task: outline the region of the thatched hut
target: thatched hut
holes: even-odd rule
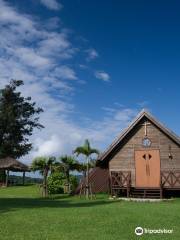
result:
[[[30,170],[28,166],[15,159],[11,157],[8,157],[0,159],[0,170],[5,170],[6,172],[6,181],[5,185],[8,186],[9,171],[18,172],[23,172],[23,183],[24,185],[25,177],[25,172],[29,172]]]

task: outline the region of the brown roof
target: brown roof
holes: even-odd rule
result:
[[[20,171],[20,172],[25,171],[30,171],[29,167],[26,165],[20,162],[15,159],[10,157],[8,157],[0,159],[0,170],[8,170],[17,172]]]
[[[178,136],[173,132],[166,127],[161,123],[153,116],[147,111],[143,109],[137,116],[129,126],[120,134],[106,150],[100,155],[98,159],[99,161],[103,161],[109,154],[111,154],[113,150],[117,147],[127,135],[141,120],[141,119],[145,117],[161,130],[163,132],[168,136],[176,143],[180,146],[180,140],[179,136]]]

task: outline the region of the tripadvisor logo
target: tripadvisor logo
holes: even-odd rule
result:
[[[144,228],[144,229],[141,227],[136,227],[135,230],[135,234],[138,236],[140,236],[144,234],[171,234],[173,233],[173,229],[164,229],[166,228],[160,229],[154,229]]]
[[[141,227],[136,227],[135,230],[135,234],[139,236],[143,234],[143,228]]]

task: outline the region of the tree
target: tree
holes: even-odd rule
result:
[[[93,148],[91,148],[90,143],[88,139],[86,139],[84,143],[84,145],[78,147],[73,151],[78,155],[80,155],[81,154],[85,156],[86,160],[86,170],[87,168],[86,173],[86,198],[89,199],[89,166],[90,156],[93,154],[99,154],[99,151],[97,149]]]
[[[65,155],[63,156],[62,156],[58,159],[60,160],[59,167],[64,173],[65,175],[68,187],[68,193],[70,193],[70,171],[76,170],[77,168],[78,163],[77,163],[76,159],[72,156]]]
[[[83,177],[86,178],[87,164],[83,162],[78,162],[76,168],[76,169],[78,172],[82,172],[83,173]],[[89,169],[94,168],[96,165],[96,160],[95,159],[91,160],[93,159],[89,159]]]
[[[55,157],[38,157],[34,159],[31,165],[31,169],[34,171],[39,171],[43,176],[43,196],[46,197],[48,196],[48,189],[47,178],[50,170],[51,171],[53,167],[54,166],[56,161]]]
[[[33,129],[36,128],[40,129],[44,127],[39,123],[39,117],[36,116],[43,112],[42,108],[36,107],[36,103],[31,101],[31,97],[26,98],[22,96],[21,92],[17,92],[16,89],[22,85],[23,85],[23,81],[19,80],[13,80],[0,91],[0,159],[9,156],[15,158],[19,158],[24,155],[28,153],[32,148],[32,143],[30,143],[28,137],[32,135]]]

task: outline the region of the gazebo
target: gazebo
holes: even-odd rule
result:
[[[6,180],[5,185],[8,186],[9,171],[18,172],[23,172],[23,184],[24,186],[25,178],[25,172],[30,172],[30,168],[26,165],[15,159],[11,157],[8,157],[0,159],[0,170],[5,170],[6,172]]]

